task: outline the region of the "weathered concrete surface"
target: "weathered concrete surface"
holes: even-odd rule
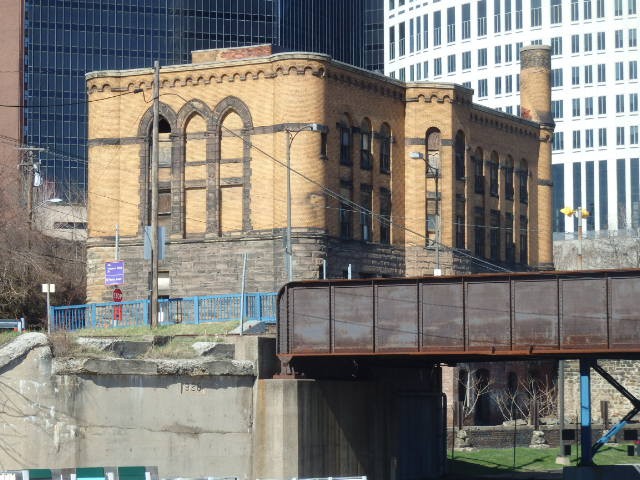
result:
[[[45,335],[27,334],[0,350],[1,367],[0,412],[0,469],[42,468],[94,465],[157,465],[163,476],[189,476],[198,477],[231,475],[251,478],[251,435],[253,416],[253,389],[255,369],[251,361],[184,361],[96,360],[58,361],[53,358]]]
[[[438,369],[417,369],[400,369],[378,370],[365,381],[333,380],[295,380],[283,379],[259,380],[256,388],[258,397],[253,441],[255,478],[308,478],[334,476],[366,476],[371,479],[416,478],[435,478],[444,473],[445,442],[442,436],[444,418],[442,409],[437,406],[441,400],[438,393],[441,387]],[[429,416],[436,422],[422,421]]]
[[[400,369],[371,368],[362,378],[349,374],[342,380],[269,380],[275,364],[275,341],[271,338],[233,338],[236,354],[240,352],[249,360],[217,360],[208,358],[184,360],[149,359],[53,358],[45,335],[27,334],[0,350],[0,470],[118,465],[157,465],[161,478],[184,477],[196,478],[232,476],[244,479],[366,475],[372,479],[411,478],[431,478],[442,468],[437,459],[444,459],[443,419],[440,368],[425,367]],[[408,450],[415,456],[401,457]]]

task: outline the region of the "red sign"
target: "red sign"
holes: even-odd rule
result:
[[[112,297],[114,302],[121,302],[123,299],[123,294],[121,289],[117,288],[116,287],[113,291]]]

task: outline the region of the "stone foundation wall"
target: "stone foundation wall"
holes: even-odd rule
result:
[[[247,292],[261,292],[278,291],[286,281],[286,270],[283,235],[270,232],[251,236],[225,237],[197,240],[173,240],[166,245],[166,259],[159,262],[159,272],[169,272],[171,297],[233,293],[241,292],[243,253],[247,253],[246,282],[245,287]],[[353,279],[367,276],[386,277],[405,276],[405,251],[394,246],[334,239],[323,234],[294,232],[292,243],[294,270],[294,280],[308,280],[321,278],[323,259],[327,260],[328,278],[344,278],[351,263]],[[147,298],[148,292],[150,261],[144,259],[142,241],[124,240],[119,248],[119,259],[125,261],[125,284],[122,289],[126,300]],[[111,301],[112,288],[104,286],[104,263],[113,260],[115,248],[112,243],[98,243],[90,241],[87,250],[87,302]]]
[[[509,448],[513,446],[515,437],[516,446],[521,447],[527,447],[530,445],[534,428],[529,425],[518,425],[516,429],[512,426],[471,426],[465,428],[470,446],[474,448]],[[554,448],[558,448],[560,444],[560,435],[558,426],[541,426],[539,429],[545,433],[545,438],[550,447]],[[601,425],[592,425],[592,443],[599,439],[605,431]],[[450,451],[452,445],[452,440],[455,436],[456,429],[447,429],[447,444]],[[576,433],[576,440],[565,442],[565,443],[574,445],[578,444],[580,434],[578,425]],[[631,444],[633,442],[623,440],[624,434],[620,432],[617,436],[617,441],[621,443]],[[630,425],[624,430],[638,430],[638,425]],[[576,424],[566,425],[566,429],[576,429]]]
[[[630,411],[632,407],[631,403],[592,369],[591,376],[592,407],[591,412],[593,421],[602,421],[601,402],[607,402],[609,419],[615,423]],[[636,360],[599,360],[599,365],[610,374],[630,392],[637,397],[640,397],[640,362]],[[578,360],[567,360],[565,364],[565,410],[567,418],[572,419],[579,415],[580,403],[579,382],[580,384],[579,365]],[[638,415],[634,418],[638,421]]]

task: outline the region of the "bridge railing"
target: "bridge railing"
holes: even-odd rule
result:
[[[149,299],[120,302],[111,302],[66,306],[53,306],[50,311],[52,331],[63,330],[75,330],[85,328],[121,328],[147,325],[149,316]],[[198,296],[164,299],[159,299],[159,321],[160,325],[177,324],[194,324],[240,320],[243,301],[241,293],[221,295]],[[249,293],[244,295],[244,312],[242,316],[245,321],[258,321],[268,323],[276,323],[276,292],[267,293]]]

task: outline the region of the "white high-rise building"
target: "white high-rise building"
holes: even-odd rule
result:
[[[557,128],[553,142],[554,232],[573,232],[577,230],[577,220],[566,217],[558,211],[564,206],[584,207],[592,214],[585,223],[587,230],[613,230],[640,227],[640,175],[639,108],[640,84],[638,80],[638,33],[640,22],[636,0],[385,0],[385,74],[409,82],[426,80],[458,83],[474,89],[474,101],[519,116],[519,49],[530,44],[544,44],[552,46],[552,108]]]

